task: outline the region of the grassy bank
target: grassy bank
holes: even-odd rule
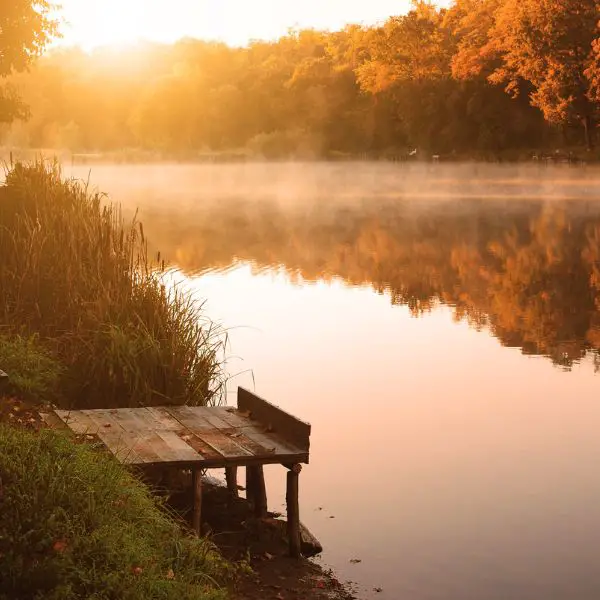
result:
[[[108,455],[48,430],[35,434],[0,424],[0,589],[0,600],[56,599],[65,600],[84,598],[134,600],[150,598],[159,600],[215,600],[227,597],[216,582],[227,580],[231,569],[208,541],[187,536],[179,526],[151,496],[147,488],[130,475]]]
[[[163,265],[149,259],[141,223],[125,224],[117,208],[77,183],[63,180],[57,168],[39,164],[14,166],[0,190],[0,368],[10,374],[0,390],[0,600],[74,599],[118,600],[216,600],[228,597],[220,585],[228,582],[235,571],[209,541],[191,537],[140,481],[101,449],[49,430],[31,431],[39,428],[34,411],[25,411],[20,399],[35,405],[51,402],[73,407],[118,406],[159,403],[209,403],[219,400],[224,380],[221,364],[223,337],[189,296],[166,285]]]
[[[7,175],[5,184],[0,191],[0,333],[35,335],[63,364],[60,387],[61,402],[71,407],[94,407],[127,406],[171,403],[204,404],[218,401],[223,393],[224,375],[221,366],[224,338],[221,331],[205,318],[201,306],[185,293],[165,285],[164,265],[159,256],[154,260],[149,258],[142,223],[125,223],[118,207],[108,204],[102,194],[92,193],[81,183],[62,179],[59,168],[38,162],[31,165],[16,164]]]

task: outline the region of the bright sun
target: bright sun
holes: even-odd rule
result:
[[[224,41],[233,45],[243,45],[252,39],[273,39],[283,34],[291,27],[313,27],[321,29],[338,29],[349,23],[371,24],[385,20],[389,15],[405,13],[409,8],[409,0],[371,0],[365,3],[348,0],[124,0],[58,0],[62,7],[61,12],[64,22],[62,44],[75,45],[88,49],[103,45],[128,44],[143,39],[164,42],[172,42],[185,36]]]

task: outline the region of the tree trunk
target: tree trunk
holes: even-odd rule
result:
[[[594,130],[593,132],[594,125],[592,117],[588,114],[582,119],[584,128],[586,146],[588,150],[592,150],[594,147]]]

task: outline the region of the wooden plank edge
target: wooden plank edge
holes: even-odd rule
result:
[[[241,467],[250,466],[257,466],[271,464],[275,464],[282,465],[290,463],[299,463],[308,464],[308,455],[294,455],[284,456],[280,455],[275,458],[271,457],[262,458],[250,457],[242,459],[233,458],[220,460],[221,459],[211,459],[199,461],[148,462],[134,463],[127,463],[139,466],[159,467],[187,469],[210,469],[225,468],[235,466]]]
[[[66,431],[75,434],[64,421],[53,412],[48,413],[44,412],[39,412],[38,414],[43,422],[45,423],[48,428]]]

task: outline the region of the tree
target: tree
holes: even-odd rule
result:
[[[39,56],[52,38],[58,35],[58,22],[51,16],[54,6],[47,0],[3,0],[0,12],[0,78],[5,78],[15,72],[21,72],[27,70],[35,58]],[[0,90],[0,121],[9,122],[16,118],[23,118],[27,112],[26,107],[10,86],[2,86]]]
[[[453,76],[460,81],[490,75],[499,65],[498,49],[491,44],[489,35],[494,23],[495,15],[502,0],[456,0],[446,15],[444,25],[452,30],[457,40],[456,50],[451,62]]]
[[[423,1],[414,2],[412,10],[405,16],[390,18],[382,27],[377,30],[371,41],[370,58],[357,68],[357,78],[363,90],[376,93],[402,82],[413,81],[419,82],[447,78],[450,74],[450,61],[453,51],[453,46],[451,32],[443,26],[444,12]]]
[[[503,65],[490,76],[492,83],[508,82],[508,90],[515,87],[520,77],[532,84],[531,103],[542,111],[546,119],[551,123],[566,124],[579,123],[583,126],[588,149],[593,143],[592,131],[597,115],[597,106],[591,99],[591,85],[587,73],[592,64],[592,42],[597,36],[598,9],[596,0],[506,0],[495,13],[495,22],[490,32],[491,43],[503,55]]]
[[[397,138],[391,141],[393,146],[415,146],[435,151],[448,150],[442,141],[440,135],[446,117],[445,100],[452,86],[450,64],[454,49],[454,40],[451,31],[443,25],[445,12],[424,1],[414,1],[412,10],[404,16],[390,18],[384,25],[376,30],[369,39],[369,53],[355,70],[358,82],[362,90],[373,95],[375,104],[381,103],[392,107],[391,113],[385,116],[387,130],[392,119],[400,122]]]

